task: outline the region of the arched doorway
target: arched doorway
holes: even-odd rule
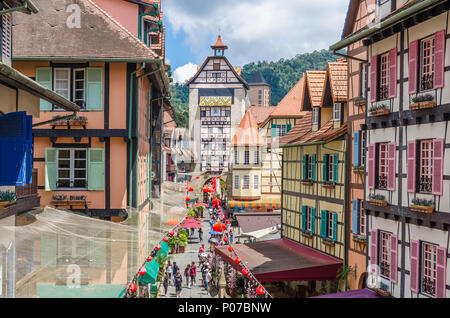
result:
[[[361,289],[366,288],[366,279],[367,273],[365,272],[361,274],[358,282],[358,289]]]

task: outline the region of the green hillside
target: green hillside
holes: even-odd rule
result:
[[[276,106],[279,102],[301,77],[304,72],[308,70],[324,70],[328,62],[336,60],[338,57],[331,52],[326,50],[316,51],[310,53],[300,54],[291,59],[281,59],[275,62],[264,62],[250,63],[243,66],[242,75],[246,81],[250,81],[256,72],[261,71],[266,80],[272,87],[272,105]],[[186,85],[177,83],[172,85],[172,104],[177,113],[176,120],[179,127],[187,127],[188,123],[188,98],[189,91]]]

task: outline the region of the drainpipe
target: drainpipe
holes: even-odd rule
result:
[[[25,0],[22,6],[20,6],[12,8],[5,9],[1,11],[0,10],[0,15],[3,15],[11,12],[18,11],[25,9],[27,9],[32,13],[37,13],[38,11],[37,7],[29,0]]]
[[[134,75],[141,71],[145,69],[146,65],[146,62],[144,62],[141,67],[136,70],[130,74],[130,90],[129,111],[129,122],[128,137],[130,144],[129,159],[130,157],[129,166],[129,180],[130,180],[129,184],[130,188],[128,189],[129,193],[128,192],[129,198],[130,206],[132,206],[133,190],[132,192],[133,186],[132,187],[133,182],[132,165],[133,143],[131,142],[132,116],[133,97],[134,87],[133,82],[134,84],[133,77]]]
[[[325,143],[322,145],[324,149],[326,149],[337,152],[343,153],[345,155],[343,156],[344,162],[343,167],[344,167],[343,171],[344,179],[344,194],[346,197],[347,193],[347,166],[346,168],[347,162],[346,158],[347,152],[348,134],[346,134],[345,137],[344,146],[344,150],[336,149],[330,147],[325,144]],[[344,215],[344,233],[346,234],[347,233],[346,229],[348,221],[347,218],[347,201],[345,196],[344,198],[344,203],[343,207]],[[346,250],[347,244],[347,235],[344,236],[344,256],[343,267],[345,267],[347,263],[347,248]],[[346,279],[345,281],[345,289],[349,288],[348,287]]]
[[[153,6],[154,6],[155,10],[154,12],[142,14],[139,14],[138,29],[139,36],[139,40],[142,40],[142,17],[146,16],[155,15],[155,16],[159,14],[158,5],[156,2]]]
[[[52,118],[54,119],[43,122],[37,123],[32,125],[32,127],[36,127],[52,123],[58,121],[71,119],[77,116],[77,112],[73,112],[73,114],[57,118]]]

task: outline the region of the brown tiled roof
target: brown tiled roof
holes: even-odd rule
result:
[[[305,143],[309,142],[326,141],[324,142],[330,141],[346,133],[347,129],[347,124],[342,125],[340,128],[336,129],[332,128],[334,123],[332,118],[322,127],[317,131],[308,133],[298,140],[296,140],[296,143]]]
[[[257,123],[249,111],[247,111],[244,116],[239,125],[234,136],[231,144],[237,146],[260,146],[264,145],[264,141],[259,133],[259,128]]]
[[[271,117],[300,117],[304,114],[302,113],[303,107],[304,94],[305,80],[305,76],[303,76],[292,88],[279,103],[272,112]]]
[[[38,13],[31,16],[19,13],[13,16],[13,31],[17,36],[13,37],[13,51],[14,58],[59,58],[82,59],[137,60],[147,60],[159,58],[156,54],[116,20],[91,0],[74,0],[70,2],[79,6],[81,11],[81,21],[80,28],[71,28],[67,26],[68,13],[66,13],[66,1],[33,0],[39,9]]]
[[[320,107],[321,105],[323,92],[325,87],[326,71],[306,71],[306,80],[309,93],[312,107]]]
[[[273,112],[274,108],[275,107],[269,106],[249,106],[248,110],[257,123],[260,128],[262,125],[271,114]]]
[[[348,64],[345,59],[341,59],[336,62],[329,62],[327,66],[327,75],[330,82],[331,91],[333,98],[333,102],[340,102],[347,101],[348,97]]]
[[[280,145],[284,145],[294,143],[298,140],[302,138],[303,136],[311,131],[312,123],[312,112],[310,111],[306,111],[304,116],[300,122],[300,123],[293,127],[289,132],[289,133],[282,137],[279,141]]]

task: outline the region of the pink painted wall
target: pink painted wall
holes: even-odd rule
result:
[[[138,24],[139,6],[133,3],[121,0],[94,0],[101,8],[107,12],[138,38]]]

